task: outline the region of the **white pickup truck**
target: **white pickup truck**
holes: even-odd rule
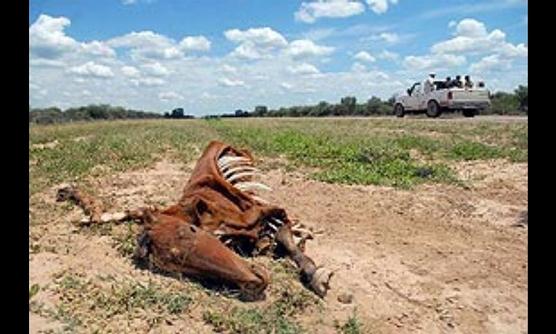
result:
[[[397,96],[394,105],[394,114],[398,117],[402,117],[406,114],[411,113],[420,113],[425,112],[428,117],[438,117],[444,112],[450,112],[461,111],[465,117],[473,117],[481,111],[490,106],[489,92],[485,87],[469,88],[459,88],[455,87],[449,88],[442,88],[442,82],[435,82],[435,89],[428,93],[423,92],[422,83],[416,82],[407,91],[407,95]]]

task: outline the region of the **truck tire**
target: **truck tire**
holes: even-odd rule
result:
[[[435,118],[439,116],[442,112],[437,102],[433,100],[430,100],[427,105],[427,109],[426,113],[428,117]]]
[[[394,108],[394,112],[395,116],[400,118],[403,117],[404,117],[405,113],[403,106],[400,104],[396,104]]]
[[[464,109],[463,112],[464,117],[474,117],[477,113],[477,111],[473,109]]]

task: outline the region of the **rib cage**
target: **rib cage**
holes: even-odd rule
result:
[[[252,166],[252,161],[247,158],[230,155],[223,155],[218,159],[217,163],[220,173],[227,182],[240,191],[248,193],[252,199],[262,204],[269,204],[269,202],[258,194],[257,190],[273,191],[268,185],[254,181],[254,176],[260,175],[259,170]],[[263,228],[259,237],[268,237],[274,242],[276,232],[285,222],[275,218],[263,219]],[[231,246],[232,241],[231,239],[222,240],[224,244]]]

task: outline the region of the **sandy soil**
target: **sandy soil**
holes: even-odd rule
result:
[[[301,322],[323,333],[335,333],[333,319],[345,320],[355,311],[371,333],[527,333],[527,228],[527,164],[511,164],[504,161],[483,161],[454,164],[461,178],[467,181],[469,189],[445,185],[423,185],[411,190],[400,190],[387,187],[332,185],[309,180],[301,174],[272,169],[265,173],[265,182],[275,190],[264,197],[286,208],[292,218],[302,222],[314,231],[316,239],[308,241],[306,251],[315,261],[336,271],[329,294],[324,301],[324,310],[318,315],[309,314],[301,316]],[[30,249],[39,244],[41,249],[29,255],[30,284],[38,283],[44,288],[34,298],[50,306],[58,301],[48,288],[53,276],[68,270],[77,271],[91,277],[102,273],[143,281],[153,279],[164,284],[175,284],[175,280],[136,268],[112,247],[110,236],[83,235],[70,222],[81,219],[79,209],[63,210],[54,201],[55,186],[48,191],[31,197],[30,215],[36,223],[30,227]],[[99,196],[114,211],[146,204],[168,205],[177,199],[192,167],[161,161],[151,168],[90,181]],[[212,329],[202,323],[200,316],[193,313],[190,318],[162,328],[164,333],[210,333]],[[31,334],[62,326],[58,322],[30,313]],[[338,296],[347,294],[354,298],[350,303],[341,303]],[[139,324],[133,331],[142,332]],[[119,324],[112,324],[113,328],[121,328]]]

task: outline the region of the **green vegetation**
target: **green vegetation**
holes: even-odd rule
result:
[[[379,184],[406,187],[425,182],[457,182],[449,166],[452,160],[508,159],[512,161],[528,161],[528,129],[526,123],[462,122],[437,122],[425,120],[387,120],[321,119],[317,121],[310,119],[230,119],[226,120],[185,120],[181,121],[159,120],[102,122],[30,127],[30,191],[33,193],[53,184],[71,181],[83,181],[88,177],[98,177],[108,173],[146,167],[163,157],[186,163],[197,158],[209,141],[217,139],[252,150],[256,158],[284,158],[287,168],[303,168],[311,178],[328,182],[351,184]]]
[[[340,323],[336,321],[336,328],[338,333],[343,334],[358,334],[363,333],[363,326],[359,319],[358,319],[356,314],[355,313],[349,317],[345,323],[340,325]]]
[[[356,98],[351,96],[347,96],[340,99],[340,103],[331,103],[322,101],[315,105],[311,105],[284,107],[269,110],[266,106],[262,105],[256,106],[253,112],[237,110],[232,114],[219,115],[222,117],[314,117],[337,116],[362,116],[385,115],[392,115],[395,98],[392,97],[385,101],[374,95],[368,100],[358,104]],[[482,115],[495,114],[501,115],[514,114],[522,114],[528,112],[528,87],[520,85],[517,89],[510,93],[504,92],[496,92],[491,97],[491,107],[481,113]],[[217,115],[211,115],[206,118],[220,117]]]
[[[31,300],[40,290],[40,286],[37,284],[33,284],[29,289],[29,300]]]
[[[30,174],[30,189],[31,193],[50,185],[73,180],[81,180],[84,176],[95,177],[105,173],[134,169],[148,166],[161,156],[167,156],[187,163],[199,153],[193,149],[200,143],[207,143],[212,137],[209,131],[203,131],[204,124],[200,122],[190,125],[185,121],[115,121],[113,122],[101,122],[30,127],[30,136],[29,166]]]
[[[383,184],[406,187],[425,182],[452,182],[460,184],[452,167],[455,162],[466,160],[507,159],[513,161],[528,161],[528,126],[526,122],[450,121],[407,119],[363,119],[335,118],[311,119],[243,118],[237,119],[194,120],[144,120],[42,125],[30,126],[29,156],[30,192],[34,194],[60,182],[74,181],[87,185],[90,180],[114,173],[147,167],[160,159],[169,159],[187,164],[196,159],[209,141],[217,139],[252,150],[262,170],[274,168],[275,164],[300,171],[313,179],[344,184]],[[31,312],[62,322],[68,332],[106,332],[109,325],[124,322],[152,328],[161,327],[179,318],[181,323],[194,304],[201,306],[202,321],[216,331],[231,333],[311,333],[304,321],[312,314],[321,317],[319,299],[300,284],[296,268],[288,261],[266,261],[273,279],[265,301],[255,303],[240,303],[221,291],[200,289],[200,285],[194,281],[174,280],[168,284],[142,283],[128,277],[116,279],[110,276],[88,277],[68,273],[62,274],[53,282],[40,287],[30,281],[29,302]],[[67,246],[55,240],[41,240],[46,216],[61,217],[71,210],[72,204],[45,203],[43,197],[54,196],[51,192],[31,197],[30,219],[32,228],[29,247],[31,253],[47,252],[67,254]],[[134,249],[138,226],[130,224],[106,225],[80,227],[79,234],[111,237],[113,247],[128,261]],[[335,324],[338,333],[362,333],[368,320],[355,314]],[[42,305],[44,291],[57,296],[55,306]]]
[[[57,293],[61,302],[54,308],[48,308],[35,302],[31,306],[31,310],[36,313],[56,319],[64,323],[66,330],[74,330],[78,328],[87,328],[91,332],[102,330],[103,326],[108,319],[125,317],[130,321],[140,314],[147,314],[151,326],[173,318],[186,311],[191,304],[193,300],[187,292],[183,292],[183,286],[179,289],[158,285],[150,282],[146,284],[134,281],[118,281],[110,276],[98,276],[99,280],[94,282],[90,279],[86,280],[78,275],[66,273],[57,279],[54,283],[53,292]]]
[[[81,121],[104,120],[127,119],[145,119],[160,118],[163,116],[158,113],[139,111],[127,109],[120,107],[115,107],[105,104],[98,105],[91,105],[74,108],[69,108],[64,111],[56,107],[44,108],[33,108],[29,107],[29,123],[48,124]]]
[[[212,326],[216,332],[256,334],[294,334],[307,332],[295,318],[306,311],[322,306],[318,298],[299,284],[293,270],[284,262],[270,264],[274,283],[271,287],[272,291],[268,294],[274,297],[262,306],[241,306],[227,305],[206,310],[203,314],[203,321]]]

